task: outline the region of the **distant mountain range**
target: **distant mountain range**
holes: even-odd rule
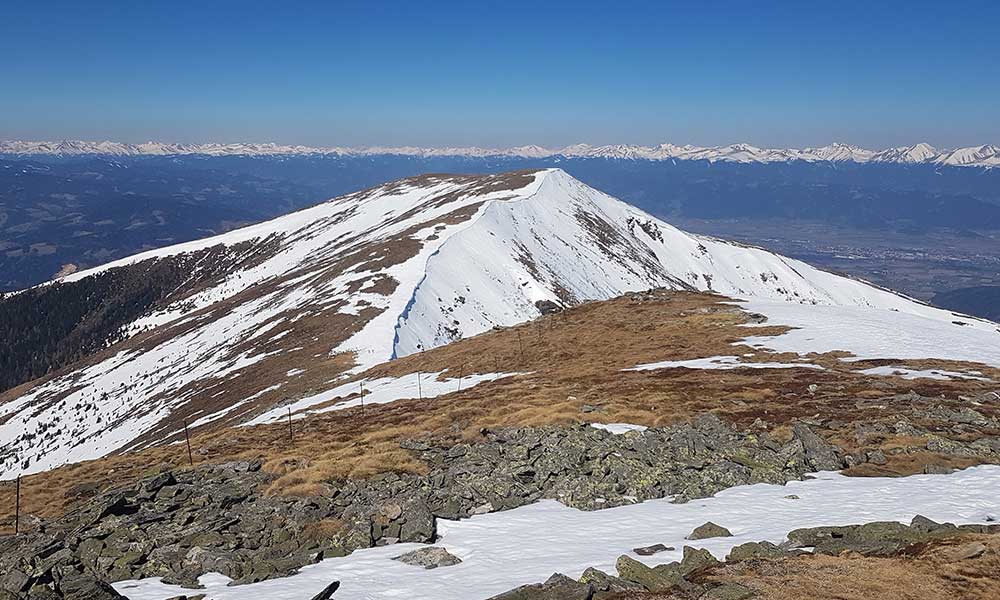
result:
[[[351,156],[394,155],[424,157],[440,156],[541,158],[556,157],[662,161],[667,160],[697,160],[745,163],[768,163],[797,161],[826,162],[925,164],[992,168],[1000,165],[1000,146],[988,145],[942,150],[925,143],[876,151],[841,143],[815,148],[793,149],[761,148],[746,144],[706,147],[687,145],[661,144],[656,146],[620,145],[593,146],[586,144],[571,145],[560,149],[549,149],[534,145],[502,149],[473,147],[424,148],[418,147],[376,147],[364,148],[330,147],[325,148],[269,143],[246,143],[172,144],[152,141],[138,144],[104,141],[14,141],[0,141],[0,155],[17,156],[167,156],[178,155],[245,156],[318,155]]]

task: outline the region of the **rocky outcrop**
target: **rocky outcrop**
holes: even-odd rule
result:
[[[309,498],[263,497],[258,490],[272,479],[257,461],[231,463],[151,476],[135,485],[104,491],[77,509],[25,536],[0,538],[0,572],[12,574],[0,581],[0,589],[15,598],[38,585],[57,590],[70,571],[97,582],[159,576],[168,582],[194,586],[198,576],[214,570],[242,583],[284,576],[325,557],[343,555],[356,549],[399,542],[429,543],[436,539],[436,518],[453,519],[513,508],[551,497],[578,509],[592,510],[669,496],[680,502],[709,495],[731,486],[762,482],[779,484],[798,479],[818,466],[830,467],[841,455],[804,426],[795,429],[793,440],[783,444],[764,435],[739,431],[708,415],[687,424],[616,435],[589,426],[524,428],[484,431],[480,442],[451,444],[430,440],[412,440],[402,443],[428,465],[428,475],[385,473],[367,479],[331,482],[329,494]]]
[[[958,526],[947,523],[937,523],[919,515],[912,520],[910,525],[896,522],[876,522],[859,525],[797,529],[788,533],[788,540],[782,548],[811,548],[814,553],[837,555],[846,552],[852,552],[867,556],[893,556],[915,544],[966,533],[1000,533],[1000,525],[964,525]]]
[[[706,550],[684,546],[683,560],[651,567],[626,555],[619,557],[616,563],[617,577],[592,568],[586,570],[577,582],[557,574],[544,583],[524,586],[490,600],[548,600],[556,590],[572,590],[575,595],[567,597],[601,600],[608,598],[670,598],[676,600],[744,600],[759,595],[753,588],[718,577],[727,566],[746,561],[753,561],[748,568],[771,571],[782,566],[764,567],[762,561],[775,561],[801,554],[810,554],[804,547],[823,554],[840,555],[851,553],[869,556],[912,556],[925,544],[938,540],[946,540],[949,561],[976,560],[988,551],[987,545],[974,539],[962,541],[961,536],[972,534],[1000,534],[1000,525],[961,525],[943,524],[918,516],[909,524],[880,522],[839,527],[822,527],[794,530],[789,535],[789,540],[779,546],[766,541],[748,543],[733,547],[723,564]]]

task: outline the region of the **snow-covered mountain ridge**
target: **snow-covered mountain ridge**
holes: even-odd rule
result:
[[[794,161],[917,164],[984,167],[989,168],[1000,165],[1000,145],[984,145],[945,150],[937,149],[925,143],[876,151],[841,143],[815,148],[762,148],[743,143],[709,147],[665,143],[655,146],[627,145],[622,144],[597,146],[579,144],[553,149],[532,145],[509,148],[454,147],[433,148],[413,147],[315,147],[269,143],[232,143],[176,144],[150,141],[138,144],[107,141],[42,141],[0,140],[0,155],[33,156],[164,156],[187,155],[226,156],[291,156],[302,155],[367,156],[394,155],[424,157],[602,158],[628,160],[700,160],[745,163],[777,163]]]
[[[764,250],[687,233],[577,181],[558,168],[487,176],[428,175],[402,180],[332,200],[277,219],[210,238],[151,251],[61,278],[63,286],[109,270],[138,268],[152,260],[171,261],[197,255],[217,274],[221,260],[231,265],[223,276],[202,276],[203,266],[190,267],[191,278],[170,301],[124,326],[130,338],[70,368],[0,395],[0,476],[45,470],[59,465],[176,439],[186,421],[196,427],[241,424],[288,401],[341,387],[344,377],[392,359],[537,317],[543,307],[611,298],[626,292],[662,287],[679,290],[710,290],[727,296],[800,305],[862,307],[875,322],[897,312],[956,333],[970,350],[956,360],[981,360],[993,339],[1000,340],[995,324],[939,310],[865,283],[831,274]]]

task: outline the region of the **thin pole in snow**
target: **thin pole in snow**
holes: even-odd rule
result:
[[[193,467],[193,456],[191,448],[190,440],[187,421],[185,419],[184,424],[184,429],[187,451],[189,458],[189,464]]]
[[[15,509],[14,532],[15,536],[19,534],[19,524],[20,502],[20,482],[21,478],[20,473],[16,479],[16,485],[15,483],[16,491]]]
[[[419,370],[417,373],[418,395],[418,400],[422,400],[421,378],[421,373]]]
[[[293,430],[292,423],[290,407],[288,407],[287,411],[287,415],[289,435],[290,442],[294,442],[293,434]]]
[[[361,409],[362,417],[364,414],[364,393],[363,380],[360,384],[360,395]]]
[[[458,392],[460,392],[462,388],[462,379],[464,371],[464,362],[460,367],[459,373],[458,384]]]

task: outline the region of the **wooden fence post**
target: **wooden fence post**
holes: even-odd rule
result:
[[[289,435],[290,443],[294,443],[293,431],[290,406],[287,412],[288,423]]]
[[[362,417],[364,414],[364,409],[365,411],[364,402],[364,389],[363,382],[364,381],[360,382],[360,401]]]
[[[189,458],[189,464],[193,467],[193,456],[191,447],[189,434],[187,421],[185,419],[184,424],[184,429],[187,451]]]
[[[19,474],[16,479],[16,489],[15,496],[16,494],[15,507],[14,534],[15,536],[19,534],[19,524],[20,502],[20,485],[21,475]]]
[[[464,372],[464,362],[460,367],[459,373],[458,384],[458,392],[461,392],[462,386],[462,380]]]
[[[422,400],[421,376],[421,374],[423,373],[419,371],[417,373],[418,395],[418,400]]]

